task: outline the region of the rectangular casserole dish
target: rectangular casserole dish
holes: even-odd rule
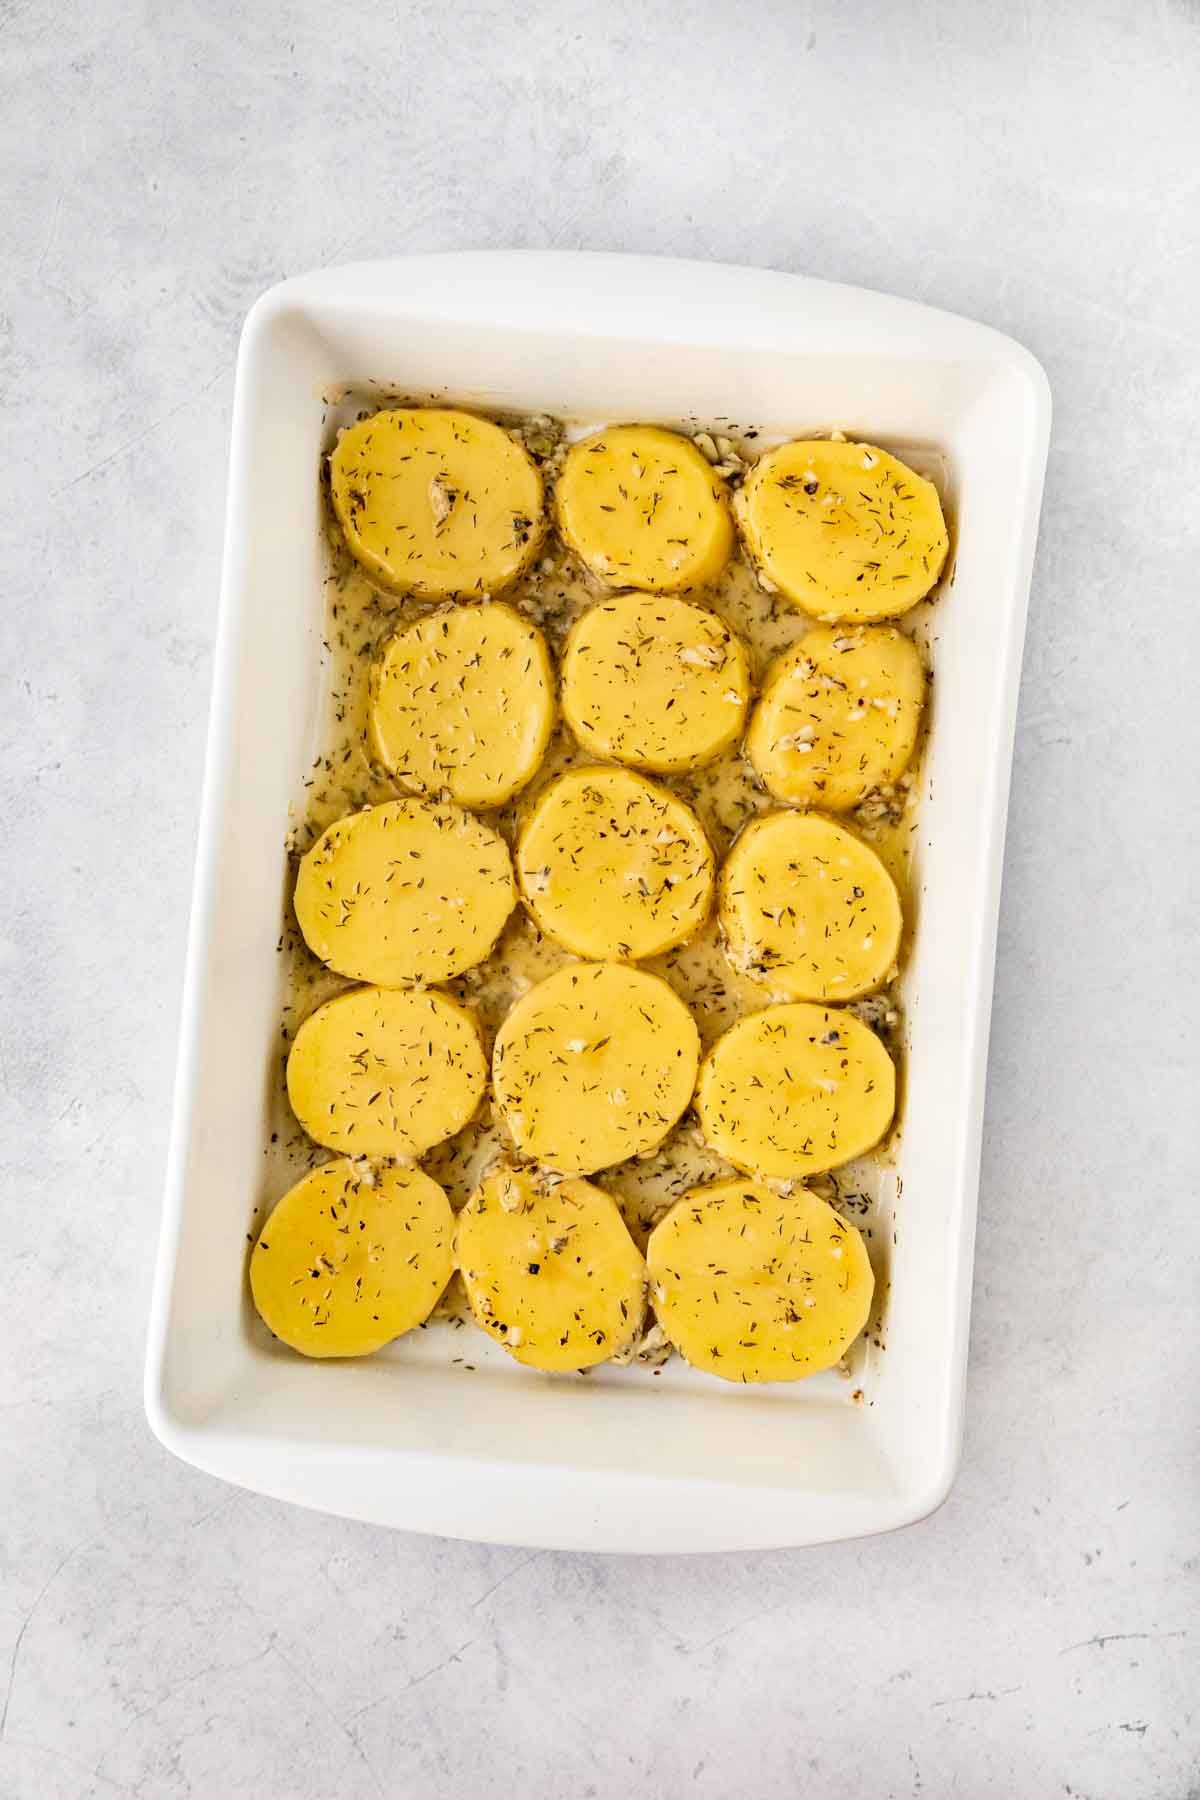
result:
[[[264,294],[247,319],[238,358],[226,540],[212,710],[162,1233],[147,1352],[146,1407],[153,1430],[172,1452],[216,1476],[277,1497],[380,1524],[510,1544],[618,1551],[726,1550],[807,1544],[894,1528],[930,1513],[950,1490],[960,1441],[989,1017],[1008,783],[1025,615],[1049,433],[1050,399],[1043,370],[1021,346],[989,329],[909,302],[792,275],[698,263],[592,254],[468,253],[395,259],[299,276]],[[875,1230],[887,1262],[883,1349],[871,1349],[850,1383],[740,1390],[690,1373],[653,1381],[641,1370],[563,1381],[480,1355],[445,1334],[366,1362],[314,1363],[268,1350],[253,1329],[244,1273],[246,1237],[260,1192],[283,995],[276,946],[288,891],[284,837],[312,755],[320,712],[325,546],[317,467],[328,433],[324,395],[372,386],[503,412],[596,420],[751,422],[767,435],[831,428],[943,459],[955,557],[954,579],[932,616],[933,716],[913,863],[914,944],[906,974],[903,1124],[883,1179]]]

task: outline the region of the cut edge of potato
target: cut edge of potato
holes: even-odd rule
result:
[[[699,1071],[695,1095],[696,1115],[706,1143],[744,1173],[778,1179],[800,1179],[832,1170],[873,1148],[886,1137],[895,1116],[896,1066],[882,1039],[847,1008],[790,1000],[742,1016],[712,1043]],[[847,1081],[852,1056],[859,1064]]]
[[[331,823],[301,860],[292,899],[297,922],[310,951],[337,973],[377,987],[403,987],[449,980],[486,958],[498,939],[517,899],[511,856],[501,835],[459,805],[412,796],[362,808]]]
[[[784,1191],[761,1180],[737,1177],[688,1189],[653,1228],[647,1247],[647,1267],[654,1313],[667,1338],[689,1364],[725,1380],[743,1383],[800,1380],[837,1365],[867,1325],[876,1282],[863,1235],[813,1191],[798,1183]]]
[[[700,1036],[691,1011],[662,977],[626,963],[572,963],[544,978],[513,1005],[496,1034],[492,1068],[494,1109],[521,1154],[565,1174],[589,1175],[655,1149],[668,1135],[692,1101],[699,1061]]]
[[[814,625],[800,642],[776,656],[767,669],[760,697],[751,714],[744,743],[745,754],[762,785],[778,801],[840,813],[854,809],[875,789],[897,781],[910,766],[919,738],[928,681],[915,642],[893,623]]]
[[[555,1178],[538,1169],[501,1163],[489,1170],[457,1217],[454,1254],[476,1324],[519,1363],[548,1373],[576,1371],[628,1354],[642,1332],[646,1303],[646,1266],[611,1195],[581,1176]]]
[[[602,600],[582,615],[571,628],[561,662],[562,712],[575,738],[590,753],[654,775],[680,774],[707,766],[737,744],[743,730],[752,690],[748,655],[740,637],[719,614],[675,594],[650,594],[635,590]]]
[[[454,803],[475,810],[492,810],[505,804],[534,778],[541,766],[553,732],[556,715],[554,670],[543,632],[505,600],[454,602],[398,628],[386,641],[372,664],[369,688],[367,738],[373,759],[411,793],[431,797],[446,792]],[[516,643],[525,643],[531,666],[506,688],[498,679],[482,696],[473,696],[475,716],[438,721],[437,714],[452,705],[462,716],[469,712],[465,702],[440,694],[433,704],[433,725],[423,714],[419,727],[412,716],[416,707],[396,706],[391,689],[401,683],[404,698],[413,696],[412,667],[435,650],[439,635],[456,638],[477,626],[477,641],[469,650],[454,643],[449,653],[450,675],[458,678],[491,648],[500,674]],[[495,771],[496,754],[486,734],[501,731],[510,705],[520,709],[516,723],[525,727],[519,743],[511,748],[507,774]],[[490,647],[482,639],[488,627],[501,635]],[[505,702],[495,717],[497,694]]]
[[[781,809],[762,814],[747,824],[727,853],[718,884],[718,916],[726,954],[736,970],[776,996],[790,1000],[840,1005],[874,992],[889,981],[899,955],[905,917],[897,884],[874,849],[838,820],[815,811]]]
[[[526,573],[538,553],[548,525],[542,473],[524,446],[493,419],[457,407],[383,407],[342,430],[329,456],[330,498],[348,552],[374,583],[387,592],[432,601],[485,597],[506,592]],[[383,506],[374,505],[377,488]]]
[[[713,910],[717,864],[707,834],[693,810],[670,790],[623,766],[591,765],[566,770],[541,789],[520,827],[514,859],[520,893],[538,928],[573,953],[594,962],[647,960],[688,941],[700,930]],[[601,818],[609,829],[602,836],[579,828],[576,853],[564,856],[560,847],[570,832],[572,815]],[[587,856],[590,843],[595,863],[576,861]]]
[[[612,588],[633,588],[648,592],[681,593],[713,580],[731,556],[735,535],[724,484],[691,440],[663,427],[616,423],[596,430],[570,447],[555,487],[554,511],[560,535],[597,580]]]
[[[285,1082],[290,1105],[303,1130],[318,1144],[347,1155],[402,1159],[422,1156],[463,1128],[476,1113],[488,1086],[488,1069],[478,1018],[463,1002],[439,989],[359,986],[325,1001],[300,1024],[287,1057]],[[408,1067],[401,1066],[397,1050],[410,1052]],[[455,1077],[454,1091],[448,1091],[447,1071]],[[409,1041],[396,1044],[399,1033]]]
[[[753,465],[734,497],[734,513],[741,540],[762,584],[821,622],[867,623],[897,618],[933,591],[949,556],[949,537],[940,497],[934,484],[881,447],[840,437],[825,439],[795,439],[770,449]],[[857,510],[878,522],[871,536],[855,515],[860,498],[878,502]],[[852,561],[850,552],[873,551]],[[846,518],[853,522],[845,532],[838,529]],[[880,493],[864,494],[863,482]]]
[[[249,1255],[249,1281],[256,1310],[272,1334],[298,1353],[319,1359],[367,1356],[425,1322],[453,1274],[453,1215],[445,1191],[424,1172],[408,1164],[342,1156],[317,1166],[296,1180],[268,1216]]]

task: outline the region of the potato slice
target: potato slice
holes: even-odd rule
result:
[[[689,807],[665,789],[628,770],[598,766],[568,771],[543,790],[520,834],[515,861],[522,894],[541,929],[581,957],[635,960],[656,955],[694,935],[709,915],[714,887],[714,856],[701,824]]]
[[[817,626],[770,667],[762,696],[752,716],[745,744],[746,754],[767,790],[780,800],[842,812],[856,806],[874,788],[895,781],[909,763],[916,742],[926,688],[920,656],[912,640],[894,626]]]
[[[323,1146],[360,1155],[415,1158],[461,1129],[474,1114],[487,1086],[486,1062],[475,1017],[454,999],[440,992],[364,987],[333,998],[304,1021],[296,1035],[287,1063],[287,1088],[292,1109],[307,1134]]]
[[[428,1318],[453,1270],[453,1215],[443,1189],[416,1168],[337,1158],[308,1173],[285,1194],[267,1220],[250,1257],[250,1283],[255,1306],[270,1330],[288,1346],[312,1358],[366,1356]]]
[[[493,946],[516,900],[509,851],[498,834],[458,807],[405,798],[362,810],[333,823],[301,861],[294,898],[297,920],[309,948],[333,970],[352,978],[391,988],[448,979],[479,962]]]
[[[661,428],[627,425],[605,428],[571,446],[555,489],[556,516],[562,537],[594,575],[611,586],[671,593],[714,579],[729,558],[734,540],[724,486],[700,451],[686,438]]]
[[[735,498],[735,511],[747,550],[766,584],[814,616],[826,620],[870,621],[901,615],[931,590],[941,573],[948,550],[948,535],[936,487],[886,452],[866,444],[820,440],[791,442],[764,455],[753,467]]]
[[[744,645],[715,613],[674,597],[625,594],[594,606],[579,619],[568,636],[562,667],[564,716],[578,741],[591,753],[653,772],[670,773],[698,768],[718,757],[739,739],[750,694],[749,664]]]
[[[446,791],[457,804],[480,809],[500,806],[531,779],[543,759],[554,720],[553,675],[543,634],[505,603],[492,603],[442,610],[397,633],[386,646],[374,672],[371,689],[370,731],[374,755],[404,787],[430,793]]]
[[[640,1331],[645,1305],[645,1265],[611,1196],[578,1177],[549,1182],[533,1170],[502,1168],[489,1173],[457,1218],[456,1259],[476,1322],[520,1363],[551,1372],[589,1368],[629,1349]]]
[[[351,553],[377,584],[389,591],[434,600],[500,592],[513,584],[529,566],[538,550],[544,525],[542,476],[525,450],[510,434],[489,420],[459,411],[434,408],[384,409],[343,431],[329,460],[332,503]]]
[[[896,1070],[881,1040],[851,1013],[804,1003],[774,1005],[742,1018],[715,1042],[700,1070],[695,1108],[702,1132],[710,1146],[741,1170],[770,1177],[795,1177],[835,1168],[869,1149],[885,1135],[894,1114]]]
[[[818,814],[781,811],[760,817],[744,828],[729,853],[721,873],[719,915],[728,955],[736,968],[775,993],[796,1000],[847,1001],[881,986],[897,957],[902,926],[901,902],[894,882],[876,853],[843,826]]]
[[[661,977],[612,962],[568,965],[539,983],[515,1004],[497,1033],[493,1061],[494,1095],[500,1115],[522,1152],[566,1173],[591,1173],[650,1150],[663,1139],[691,1101],[699,1056],[699,1035],[688,1008]]]
[[[670,1210],[649,1236],[647,1262],[655,1313],[668,1338],[691,1365],[727,1380],[741,1383],[796,1380],[837,1364],[867,1322],[874,1288],[874,1276],[862,1236],[819,1197],[801,1186],[785,1196],[760,1181],[731,1180],[691,1189]]]

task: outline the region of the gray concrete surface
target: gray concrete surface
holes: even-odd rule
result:
[[[8,1800],[128,1796],[230,1800],[623,1796],[1174,1800],[1199,1795],[1196,1548],[1197,679],[1200,519],[1200,10],[1188,3],[861,4],[365,4],[0,0],[0,625],[4,667],[0,1036],[5,1241],[0,1392],[0,1793]],[[1026,341],[1049,369],[1057,410],[1020,717],[998,969],[964,1472],[943,1512],[907,1534],[812,1552],[645,1563],[495,1550],[388,1535],[237,1494],[172,1462],[147,1435],[138,1383],[166,1130],[210,670],[234,351],[240,318],[261,288],[294,270],[391,251],[491,245],[623,248],[750,261],[886,288],[980,317]]]

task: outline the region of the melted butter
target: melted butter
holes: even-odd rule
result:
[[[437,608],[377,591],[351,558],[330,516],[319,751],[306,778],[288,843],[293,879],[298,860],[328,825],[348,812],[397,797],[404,790],[369,756],[368,722],[371,667],[391,633]],[[302,1021],[325,1000],[353,985],[325,969],[309,952],[294,922],[289,888],[285,927],[280,941],[285,987],[281,1055],[272,1103],[273,1152],[265,1197],[268,1205],[325,1154],[302,1133],[287,1105],[283,1074],[288,1046]],[[690,1110],[658,1150],[590,1178],[614,1195],[640,1248],[657,1219],[687,1188],[737,1173],[703,1143]],[[573,957],[542,934],[519,904],[490,957],[445,988],[477,1013],[489,1058],[495,1032],[514,1000]],[[690,942],[642,965],[664,976],[694,1012],[704,1048],[739,1017],[776,997],[733,969],[723,952],[714,918]],[[711,607],[740,635],[749,653],[756,698],[769,662],[804,636],[813,622],[781,597],[765,592],[737,551],[715,584],[686,597]],[[652,776],[696,809],[720,861],[744,824],[773,805],[737,748],[704,769],[677,776]],[[543,630],[557,669],[567,632],[578,616],[606,593],[552,535],[539,562],[505,599]],[[871,843],[897,882],[907,918],[900,967],[908,949],[910,858],[924,745],[925,719],[906,785],[889,798],[842,819]],[[493,1161],[513,1148],[486,1098],[475,1120],[421,1159],[421,1167],[447,1190],[453,1208],[460,1209]],[[881,1174],[890,1160],[893,1137],[871,1155],[810,1183],[871,1238]],[[513,844],[522,813],[542,788],[560,772],[595,760],[579,748],[560,718],[538,775],[506,808],[482,815]],[[897,979],[863,1005],[901,1066],[902,1020]],[[926,645],[935,594],[897,623]],[[456,1277],[438,1312],[461,1323],[466,1302]],[[879,1346],[879,1310],[887,1284],[884,1275],[865,1340]]]

